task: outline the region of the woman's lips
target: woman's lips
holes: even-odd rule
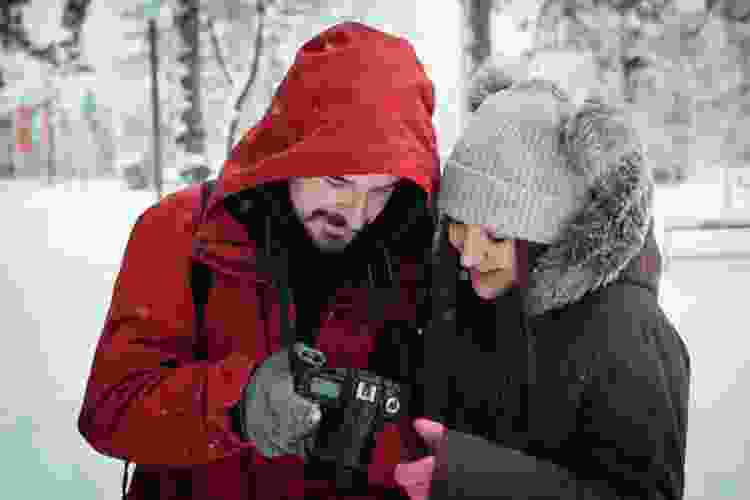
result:
[[[469,271],[469,275],[471,280],[474,284],[481,284],[481,280],[486,280],[487,278],[492,276],[503,271],[503,269],[496,269],[484,272],[481,272],[475,269]]]
[[[475,284],[478,284],[481,280],[481,279],[489,273],[482,273],[477,270],[471,270],[469,274],[470,274],[471,281]]]

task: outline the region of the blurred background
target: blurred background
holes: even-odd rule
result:
[[[0,0],[0,290],[4,346],[0,350],[0,463],[4,470],[1,496],[101,499],[119,495],[122,464],[93,452],[77,433],[76,422],[84,387],[128,233],[139,213],[164,195],[218,174],[229,149],[261,116],[299,46],[324,28],[345,20],[357,20],[409,39],[435,82],[438,102],[434,120],[443,157],[449,153],[467,119],[466,82],[487,58],[527,61],[538,74],[559,81],[577,100],[593,95],[624,105],[639,128],[658,183],[656,198],[657,233],[665,258],[661,303],[687,342],[693,361],[692,399],[689,420],[686,499],[750,498],[748,455],[750,413],[746,401],[750,372],[744,338],[746,284],[750,275],[750,93],[750,1],[744,0],[17,0]]]

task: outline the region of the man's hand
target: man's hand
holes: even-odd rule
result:
[[[284,349],[274,354],[264,361],[256,371],[248,388],[246,400],[245,424],[250,440],[255,444],[257,451],[267,458],[271,458],[283,455],[295,454],[307,460],[307,446],[312,445],[313,435],[321,417],[321,411],[318,405],[296,394],[293,385],[293,375],[290,370],[288,350]]]
[[[435,467],[435,456],[439,449],[447,429],[440,423],[425,419],[415,419],[414,428],[432,450],[432,455],[413,462],[399,464],[395,470],[395,481],[405,489],[411,500],[426,500],[429,494],[432,477]]]

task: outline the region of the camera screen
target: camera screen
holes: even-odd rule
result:
[[[312,377],[310,384],[310,389],[312,393],[317,394],[325,398],[334,399],[338,398],[341,389],[339,383],[334,382],[317,377]]]

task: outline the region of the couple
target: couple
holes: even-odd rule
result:
[[[681,339],[656,302],[661,259],[651,229],[652,180],[635,137],[619,113],[597,102],[575,107],[554,84],[536,80],[475,82],[473,117],[440,174],[433,120],[434,89],[409,42],[357,23],[343,23],[325,31],[301,47],[268,112],[237,145],[202,207],[194,188],[171,195],[141,214],[131,234],[93,363],[78,426],[88,443],[101,454],[137,463],[128,499],[327,499],[446,498],[680,499],[683,495],[689,358]],[[312,458],[310,443],[321,422],[321,408],[293,392],[287,352],[291,340],[306,342],[326,354],[329,366],[367,369],[385,376],[405,376],[415,390],[409,415],[378,433],[368,473],[357,476],[352,490],[339,490],[327,465]],[[196,269],[204,269],[202,301],[197,298]],[[406,371],[393,370],[404,350],[409,353]]]

